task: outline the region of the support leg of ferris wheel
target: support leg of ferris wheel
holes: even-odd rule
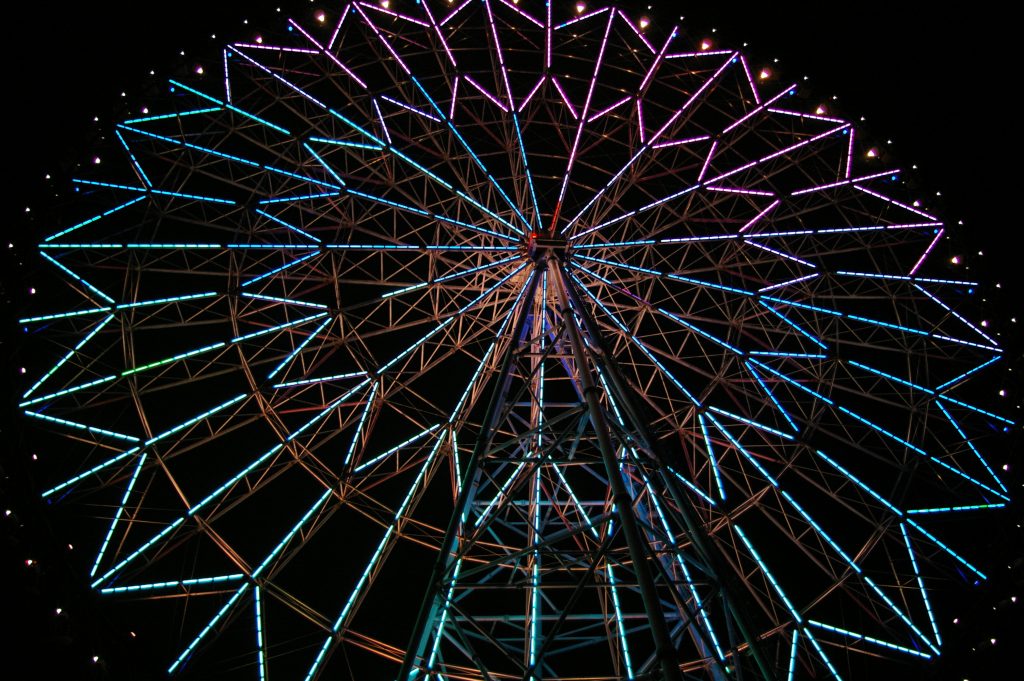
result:
[[[552,269],[558,272],[556,281],[561,299],[570,303],[587,336],[589,346],[598,350],[590,353],[591,359],[607,379],[615,400],[630,421],[634,436],[638,437],[646,451],[654,458],[661,479],[687,531],[688,536],[706,569],[707,577],[718,586],[720,598],[739,635],[737,643],[745,645],[757,668],[761,679],[775,679],[777,674],[768,663],[742,609],[731,595],[740,592],[735,586],[725,583],[729,571],[719,569],[720,561],[711,542],[695,518],[685,494],[673,476],[664,472],[672,467],[652,436],[642,412],[635,403],[632,389],[624,380],[612,353],[608,351],[596,323],[582,303],[571,281],[565,278],[557,262],[552,261]],[[720,665],[711,663],[710,670],[715,680],[722,678],[724,673]],[[563,315],[573,316],[568,310],[563,310]],[[574,330],[576,324],[569,324]],[[708,658],[715,660],[709,653]]]
[[[615,511],[626,546],[655,650],[654,657],[663,681],[683,679],[653,572],[659,559],[642,534],[633,499],[624,482],[621,464],[601,399],[602,389],[595,383],[592,372],[598,371],[609,380],[610,399],[623,408],[630,422],[631,436],[654,463],[659,485],[683,517],[685,529],[703,565],[711,565],[710,552],[697,523],[687,509],[685,496],[672,486],[671,476],[661,471],[664,463],[653,451],[652,440],[624,381],[605,353],[598,350],[603,345],[599,332],[564,274],[556,256],[541,254],[514,324],[496,376],[481,436],[477,439],[460,494],[428,586],[398,678],[402,681],[417,678],[432,666],[431,655],[427,650],[432,634],[442,636],[438,623],[442,613],[451,605],[448,585],[455,582],[466,522],[477,494],[483,463],[491,451],[506,408],[516,360],[536,353],[536,338],[526,341],[530,320],[537,325],[534,301],[539,282],[547,270],[557,292],[562,331],[575,370],[573,378],[601,456],[601,465],[608,480]],[[759,669],[761,678],[774,678],[743,621],[713,570],[703,569],[707,582],[713,584],[731,616],[730,633],[735,626]],[[724,660],[716,657],[693,609],[681,603],[686,598],[674,598],[685,612],[684,624],[708,661],[705,670],[714,681],[722,681],[729,673]],[[536,662],[524,668],[523,680],[541,680],[540,661],[551,640],[547,640],[540,647]],[[479,671],[489,678],[483,661],[478,661]],[[597,566],[595,561],[588,573],[591,577]],[[742,679],[742,668],[737,664],[737,671]]]

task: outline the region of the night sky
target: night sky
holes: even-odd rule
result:
[[[886,154],[890,166],[919,169],[911,175],[924,207],[938,211],[950,225],[963,221],[947,252],[960,255],[971,278],[982,280],[974,319],[990,319],[990,329],[1007,348],[1005,384],[993,387],[990,405],[1011,418],[1021,419],[1021,332],[1024,284],[1018,252],[1009,242],[1024,231],[1019,212],[1021,139],[1018,117],[1011,100],[1020,90],[1017,28],[988,3],[961,4],[962,12],[940,10],[932,3],[871,0],[851,3],[772,2],[738,7],[719,2],[698,4],[663,0],[661,6],[680,4],[684,30],[737,48],[746,42],[754,65],[770,65],[779,80],[801,82],[834,113],[856,120],[865,116],[861,129]],[[61,180],[102,147],[96,143],[121,115],[137,110],[170,74],[193,68],[225,41],[251,37],[255,27],[279,23],[273,3],[179,0],[158,10],[144,3],[36,3],[8,11],[4,61],[5,156],[3,298],[5,335],[13,331],[33,276],[32,243],[52,226],[36,222],[30,211],[64,190]],[[62,561],[61,547],[25,483],[27,458],[12,422],[14,398],[4,401],[0,501],[14,515],[0,519],[3,584],[0,612],[17,633],[0,641],[0,649],[10,646],[0,669],[12,669],[11,654],[44,671],[37,677],[120,678],[147,655],[102,615]],[[948,635],[949,657],[920,678],[944,679],[995,679],[1000,662],[1012,660],[1010,647],[1024,643],[1019,622],[1024,619],[1024,516],[1019,498],[1005,514],[988,514],[999,526],[978,533],[978,545],[964,551],[988,568],[992,581],[949,600],[962,624],[941,623]],[[1011,464],[1008,481],[1021,497],[1020,429],[1005,451],[993,453],[993,464]],[[17,364],[4,368],[5,394],[11,395]],[[305,2],[292,2],[298,19],[311,11]],[[9,362],[15,341],[3,340],[3,355]],[[1008,390],[1005,399],[994,396],[998,387]],[[43,567],[24,565],[27,558],[40,561]]]

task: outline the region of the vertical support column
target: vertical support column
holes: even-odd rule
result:
[[[745,615],[730,596],[732,590],[723,581],[728,572],[719,569],[720,563],[713,548],[690,509],[685,494],[671,475],[663,472],[660,476],[680,515],[696,551],[707,567],[708,576],[719,586],[724,606],[729,612],[760,673],[762,679],[769,680],[778,678],[763,655]],[[633,400],[631,389],[625,382],[620,373],[614,357],[602,343],[602,338],[592,318],[588,315],[574,289],[571,285],[565,285],[564,290],[578,313],[589,338],[596,344],[601,354],[602,365],[616,394],[616,400],[632,421],[633,426],[660,468],[672,468],[658,449],[643,417]],[[717,663],[711,672],[715,679],[720,679],[724,672]],[[741,668],[737,664],[737,671],[742,672]]]
[[[513,362],[517,354],[526,322],[529,318],[542,270],[538,268],[532,273],[516,319],[513,324],[510,341],[503,355],[493,391],[483,423],[484,427],[477,440],[464,474],[462,487],[431,573],[424,599],[420,607],[398,677],[398,681],[409,681],[419,659],[423,658],[429,637],[431,623],[435,621],[447,597],[443,582],[457,551],[459,535],[475,496],[481,461],[490,448],[506,404]]]
[[[656,649],[655,655],[659,661],[663,681],[682,681],[681,675],[663,611],[660,606],[643,541],[632,508],[632,501],[623,482],[604,413],[598,400],[599,391],[590,375],[589,358],[582,342],[568,297],[561,268],[555,256],[548,256],[549,271],[558,291],[560,313],[570,340],[581,387],[595,432],[623,534],[625,538]]]

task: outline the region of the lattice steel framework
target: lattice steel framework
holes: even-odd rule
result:
[[[76,179],[81,215],[41,242],[39,254],[68,287],[22,324],[45,339],[37,351],[47,362],[21,400],[52,476],[42,496],[71,513],[80,544],[92,548],[91,586],[135,617],[141,636],[170,641],[169,672],[257,678],[545,679],[822,678],[857,670],[874,657],[932,658],[943,643],[929,597],[929,568],[944,561],[979,579],[981,571],[947,544],[933,518],[1004,506],[1008,492],[975,446],[977,434],[1010,423],[964,398],[966,385],[1001,357],[996,342],[945,302],[974,284],[949,278],[927,257],[945,233],[940,219],[899,199],[899,170],[870,166],[852,126],[752,66],[744,55],[611,6],[502,0],[347,4],[225,50],[219,65],[171,88],[157,108],[116,126],[124,164]]]

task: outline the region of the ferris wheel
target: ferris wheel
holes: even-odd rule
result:
[[[881,659],[930,660],[943,649],[929,584],[939,566],[984,580],[984,570],[945,539],[939,519],[1004,507],[1010,494],[975,443],[980,432],[1013,424],[970,400],[968,389],[1002,354],[997,342],[950,303],[977,284],[949,277],[929,258],[946,233],[941,219],[903,197],[899,169],[878,164],[853,125],[737,51],[612,4],[502,0],[341,2],[224,50],[189,78],[173,79],[159,104],[115,126],[122,164],[105,163],[75,180],[79,213],[39,243],[39,256],[67,288],[23,323],[46,357],[18,404],[35,425],[51,476],[41,496],[69,514],[80,545],[90,546],[90,585],[155,640],[166,640],[169,674],[256,679],[379,678],[457,680],[843,678]]]

